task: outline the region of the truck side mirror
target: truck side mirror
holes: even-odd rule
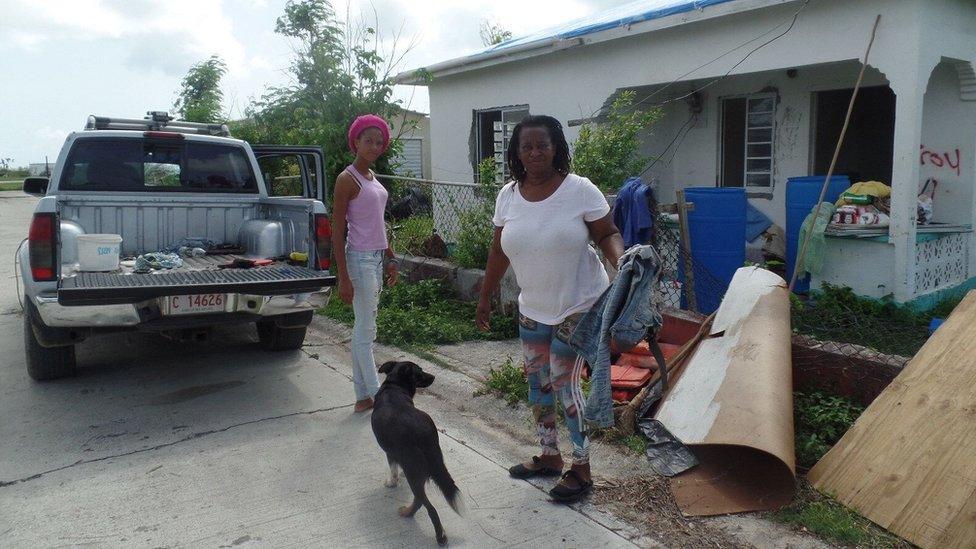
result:
[[[49,179],[46,177],[29,177],[24,179],[23,188],[24,192],[33,196],[42,197],[46,194],[49,183]]]

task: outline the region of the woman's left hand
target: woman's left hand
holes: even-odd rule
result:
[[[398,280],[398,268],[396,262],[387,262],[385,269],[386,285],[390,287],[394,286]]]

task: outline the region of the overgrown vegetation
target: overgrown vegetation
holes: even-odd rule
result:
[[[472,207],[458,210],[459,224],[456,247],[452,255],[453,259],[460,267],[485,269],[494,233],[492,220],[497,189],[495,185],[496,172],[494,159],[490,157],[483,160],[479,163],[479,183],[475,191],[476,204]]]
[[[639,434],[624,435],[614,427],[609,429],[597,429],[593,430],[592,435],[594,439],[601,439],[607,443],[614,444],[625,447],[632,452],[639,455],[644,455],[647,444],[647,440]]]
[[[815,293],[811,301],[806,303],[794,297],[792,301],[792,325],[794,332],[821,340],[857,344],[885,353],[911,357],[921,348],[928,336],[928,325],[932,318],[945,318],[960,301],[960,297],[948,298],[926,313],[918,313],[905,306],[898,305],[889,299],[875,300],[858,296],[849,288],[824,284],[821,291]]]
[[[277,19],[275,32],[291,41],[295,55],[289,70],[292,84],[282,87],[274,87],[245,109],[245,119],[234,124],[232,130],[237,137],[256,143],[281,143],[319,146],[328,152],[325,161],[325,178],[330,183],[354,158],[346,143],[346,130],[355,116],[374,112],[396,125],[395,114],[399,113],[399,102],[392,99],[393,81],[399,63],[406,51],[398,51],[399,35],[382,39],[375,23],[339,21],[331,3],[326,0],[288,0],[283,16]],[[396,139],[373,168],[378,173],[391,173],[391,159],[399,152],[400,144]],[[404,127],[393,127],[393,137],[399,136]],[[413,124],[404,120],[404,125]]]
[[[394,250],[398,254],[422,255],[426,244],[434,232],[434,222],[431,216],[413,216],[397,222],[390,228],[391,244]]]
[[[490,368],[488,377],[485,382],[487,391],[479,394],[492,393],[504,399],[508,404],[513,406],[519,403],[527,403],[529,390],[528,383],[523,368],[517,364],[509,357],[499,368]]]
[[[377,321],[378,341],[402,347],[458,343],[463,341],[511,339],[517,336],[517,324],[514,318],[496,314],[491,317],[491,332],[481,332],[475,325],[475,304],[460,301],[454,298],[452,289],[445,281],[430,279],[411,284],[402,282],[391,288],[385,288],[381,295]],[[352,307],[334,297],[321,312],[332,319],[351,325],[354,319]]]
[[[175,103],[174,108],[183,120],[195,122],[210,123],[222,122],[226,119],[222,109],[223,92],[220,87],[220,83],[227,70],[225,62],[218,56],[214,55],[207,60],[199,63],[191,67],[181,83],[181,90]]]
[[[794,421],[796,457],[798,466],[809,469],[842,437],[864,410],[862,406],[847,398],[816,391],[810,393],[794,392]]]
[[[802,528],[830,542],[864,548],[889,548],[910,546],[834,500],[817,492],[804,481],[801,481],[794,501],[786,507],[769,515],[773,520]]]
[[[660,108],[641,109],[634,106],[635,92],[630,89],[621,93],[613,102],[605,122],[599,124],[587,123],[582,126],[573,150],[573,171],[578,174],[587,177],[605,193],[615,193],[627,178],[639,175],[651,160],[639,154],[641,143],[640,132],[650,127],[661,118],[662,112]]]
[[[475,394],[493,394],[503,399],[511,406],[521,403],[528,404],[529,386],[522,366],[509,358],[499,368],[490,368],[488,377],[485,381],[485,389]],[[591,431],[591,436],[607,443],[624,447],[639,455],[644,455],[646,448],[646,439],[639,434],[625,435],[615,428],[608,429],[595,429]],[[583,379],[581,388],[585,396],[588,396],[590,388],[590,379]],[[564,422],[561,405],[557,400],[557,421]]]
[[[23,181],[14,181],[12,182],[4,182],[0,183],[0,191],[6,191],[21,190],[23,187]]]

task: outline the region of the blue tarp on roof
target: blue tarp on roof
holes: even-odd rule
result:
[[[710,6],[730,2],[735,0],[638,0],[560,25],[500,43],[482,51],[482,53],[500,51],[517,46],[551,38],[570,39],[605,30],[625,26],[687,12],[703,9]]]

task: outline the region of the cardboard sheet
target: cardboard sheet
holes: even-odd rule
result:
[[[795,468],[792,397],[791,338],[788,295],[785,281],[771,272],[754,267],[744,267],[737,271],[718,311],[708,338],[703,340],[671,389],[665,396],[655,417],[672,433],[691,449],[701,462],[699,466],[671,479],[672,490],[683,513],[694,516],[774,509],[789,503],[793,495]]]

